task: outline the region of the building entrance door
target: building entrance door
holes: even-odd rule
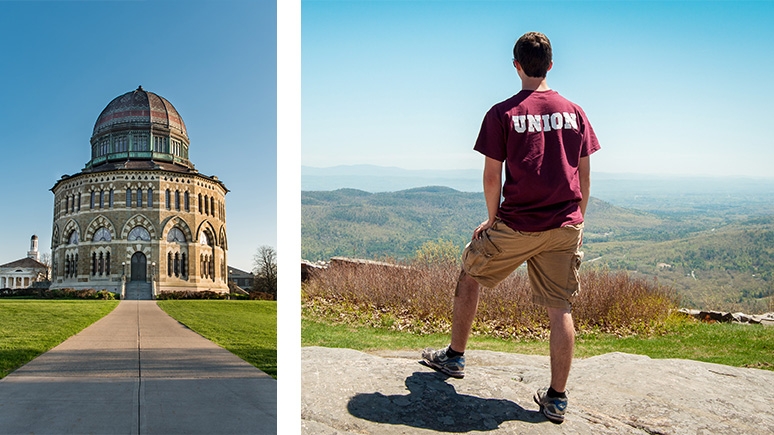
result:
[[[138,281],[145,282],[147,275],[147,260],[145,255],[141,252],[136,252],[131,259],[131,281]]]

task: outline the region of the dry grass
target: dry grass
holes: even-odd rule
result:
[[[303,286],[302,293],[304,316],[327,322],[380,327],[423,334],[449,332],[454,290],[460,266],[448,261],[442,264],[415,264],[410,267],[390,267],[367,265],[352,266],[336,265],[316,274]],[[573,304],[573,314],[578,332],[597,332],[612,333],[622,336],[659,333],[670,313],[678,304],[675,291],[652,282],[632,278],[624,273],[590,270],[581,273],[581,292]],[[544,309],[531,303],[531,291],[526,273],[517,271],[494,289],[483,289],[473,332],[504,338],[546,338],[548,333],[548,321]]]

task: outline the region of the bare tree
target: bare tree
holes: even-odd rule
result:
[[[46,281],[50,280],[52,262],[51,259],[51,254],[47,252],[41,255],[40,259],[40,263],[44,264],[46,266],[45,279]]]
[[[251,290],[261,292],[272,294],[276,301],[277,287],[277,272],[276,251],[272,247],[264,245],[260,247],[254,257],[254,284]]]

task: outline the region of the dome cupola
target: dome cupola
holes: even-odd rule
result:
[[[128,92],[113,99],[100,114],[95,123],[91,140],[91,159],[86,165],[87,169],[95,169],[104,164],[131,161],[153,161],[159,163],[175,164],[193,169],[188,157],[189,141],[185,124],[174,106],[166,99],[139,86],[136,90]]]

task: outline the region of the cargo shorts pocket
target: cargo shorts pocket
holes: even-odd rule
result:
[[[570,280],[568,287],[572,292],[570,297],[576,297],[580,290],[580,278],[579,271],[582,261],[584,254],[583,252],[576,252],[573,257],[572,260]]]
[[[481,274],[491,259],[502,252],[500,248],[492,241],[487,231],[481,233],[479,238],[471,241],[465,250],[463,258],[463,264],[466,271],[473,276]]]

